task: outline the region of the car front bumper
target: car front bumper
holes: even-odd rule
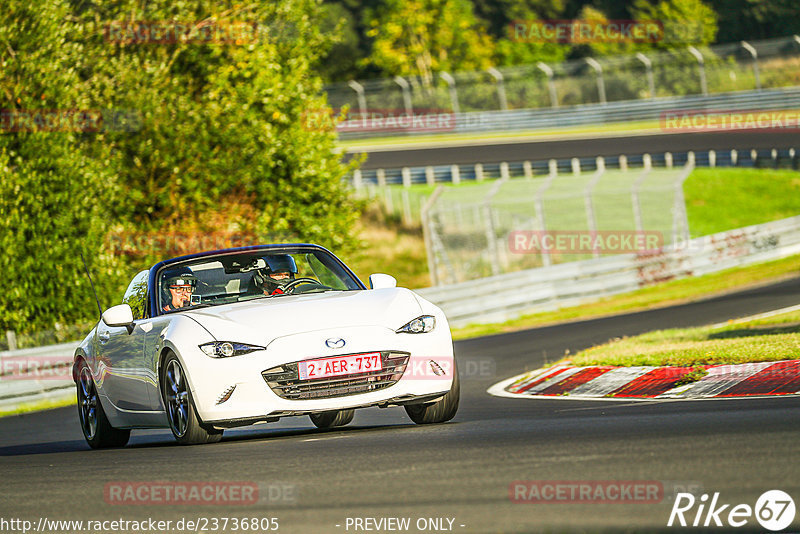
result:
[[[222,426],[231,426],[295,415],[372,406],[397,405],[434,400],[450,390],[455,369],[451,336],[444,322],[431,332],[423,334],[399,334],[385,327],[365,326],[312,331],[276,338],[263,350],[228,358],[210,358],[198,348],[179,355],[184,361],[195,406],[202,422]],[[303,360],[377,352],[394,356],[407,355],[403,373],[397,373],[392,384],[370,387],[362,374],[346,376],[365,387],[354,387],[358,392],[325,397],[325,388],[317,389],[314,398],[287,398],[269,384],[263,373],[269,370],[284,368]],[[329,349],[324,342],[330,338],[346,340],[345,346],[338,349]],[[304,385],[316,381],[300,381]]]

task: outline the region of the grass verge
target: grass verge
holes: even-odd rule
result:
[[[733,290],[780,280],[800,274],[800,254],[786,258],[752,266],[734,268],[698,277],[670,281],[625,294],[606,298],[591,303],[559,310],[528,315],[502,323],[470,325],[462,328],[452,329],[455,340],[513,331],[556,323],[588,319],[674,305],[720,294]]]
[[[517,139],[521,141],[528,139],[595,134],[636,133],[641,131],[656,130],[660,128],[660,121],[635,121],[592,126],[570,127],[485,133],[455,134],[436,134],[428,135],[380,137],[364,139],[340,140],[337,144],[342,150],[350,152],[357,152],[365,147],[390,147],[394,145],[419,145],[449,143],[457,144],[471,141]]]
[[[800,358],[800,311],[794,311],[765,319],[727,324],[723,326],[660,330],[632,337],[616,339],[565,358],[558,363],[569,361],[572,365],[657,366],[693,366],[697,370],[684,378],[687,383],[700,378],[705,374],[703,365],[735,364],[796,359]]]
[[[0,417],[4,417],[8,416],[40,411],[64,407],[77,404],[74,392],[71,396],[65,396],[62,398],[49,399],[33,402],[21,404],[12,409],[0,409]]]
[[[800,173],[794,170],[722,168],[699,168],[694,170],[683,186],[692,238],[794,216],[800,213]]]

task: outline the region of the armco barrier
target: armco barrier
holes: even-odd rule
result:
[[[623,101],[604,104],[589,104],[551,109],[528,109],[505,111],[485,111],[448,114],[447,119],[454,122],[451,133],[468,134],[598,125],[636,121],[659,121],[663,113],[679,110],[684,111],[756,111],[797,109],[800,105],[800,87],[758,90],[717,94],[708,96],[698,95],[679,97],[663,97],[646,100]],[[402,129],[395,131],[351,131],[339,133],[342,140],[367,139],[371,137],[430,135],[431,132],[419,131],[410,132]]]
[[[0,412],[13,411],[23,405],[51,399],[56,400],[75,396],[75,387],[69,371],[78,342],[72,342],[33,348],[0,352]]]
[[[504,274],[461,283],[417,290],[421,295],[441,307],[452,325],[458,327],[473,323],[488,323],[512,319],[527,313],[547,311],[588,302],[607,296],[631,291],[663,281],[711,273],[734,267],[762,262],[800,253],[800,216],[698,238],[656,253],[629,254],[599,258]]]
[[[501,321],[517,317],[525,313],[551,310],[637,289],[662,281],[706,274],[734,267],[762,262],[800,253],[800,216],[702,237],[656,253],[618,255],[510,273],[452,285],[416,290],[423,296],[443,308],[452,326]],[[67,371],[79,342],[75,342],[20,350],[0,352],[0,411],[10,411],[23,404],[50,399],[74,397],[74,385]],[[19,378],[20,362],[28,362],[27,368],[37,369],[39,378]],[[46,361],[47,368],[60,367],[63,371],[57,376],[36,366]]]

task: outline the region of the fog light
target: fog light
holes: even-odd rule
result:
[[[433,372],[438,376],[442,376],[446,374],[445,372],[440,365],[436,362],[430,359],[429,363],[431,367]]]
[[[216,404],[218,405],[223,403],[230,399],[230,398],[236,387],[236,385],[233,385],[223,392],[223,393],[217,401]]]

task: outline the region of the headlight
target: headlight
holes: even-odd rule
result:
[[[220,358],[243,355],[258,350],[265,350],[265,347],[225,341],[216,341],[199,345],[199,347],[206,355],[216,358]]]
[[[411,334],[426,333],[431,331],[435,328],[436,322],[435,317],[430,315],[423,315],[416,318],[406,324],[397,330],[396,333],[413,333]]]

